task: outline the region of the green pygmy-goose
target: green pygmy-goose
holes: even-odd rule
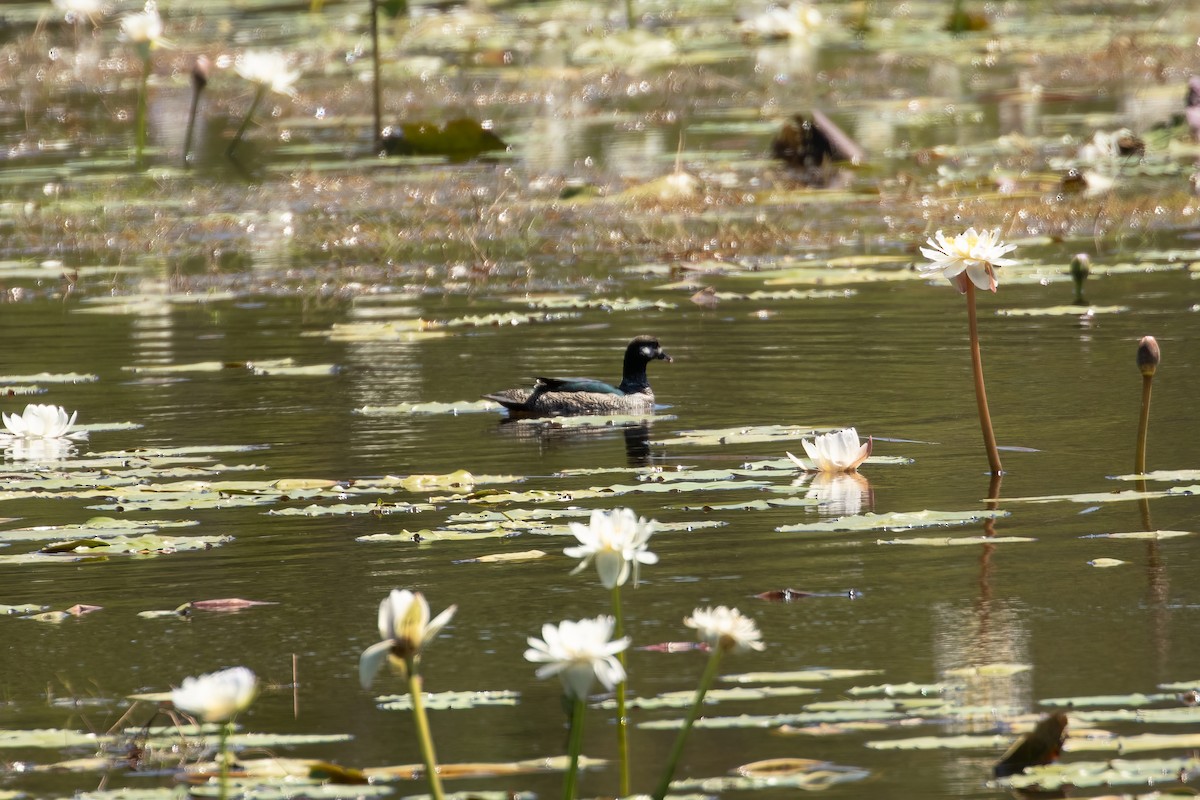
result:
[[[647,377],[646,367],[653,360],[673,361],[661,348],[656,337],[644,335],[632,339],[625,351],[621,384],[614,386],[595,379],[571,378],[537,377],[532,389],[514,388],[483,395],[483,397],[501,404],[514,416],[589,415],[650,414],[654,406],[654,394]]]

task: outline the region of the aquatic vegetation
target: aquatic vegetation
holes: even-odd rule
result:
[[[431,794],[437,800],[444,797],[433,741],[423,703],[423,679],[419,668],[421,655],[425,645],[432,641],[455,614],[457,606],[451,605],[434,618],[430,619],[430,609],[423,593],[395,589],[379,604],[378,625],[381,641],[362,652],[359,663],[359,677],[363,688],[369,688],[384,661],[389,661],[398,667],[407,680],[418,741]]]
[[[141,164],[147,137],[147,105],[148,81],[151,70],[151,54],[153,49],[170,45],[163,36],[164,26],[154,0],[148,0],[142,12],[129,13],[121,18],[120,28],[122,39],[132,44],[142,64],[137,103],[136,125],[136,163]]]
[[[228,737],[233,729],[233,720],[237,714],[249,707],[257,695],[257,677],[246,667],[234,667],[199,676],[185,678],[180,687],[171,691],[171,700],[175,708],[204,722],[221,722],[218,748],[220,799],[224,800],[228,796],[229,770]]]
[[[602,585],[610,590],[615,624],[613,635],[619,640],[625,638],[620,588],[632,576],[636,588],[640,566],[656,564],[659,557],[648,549],[648,542],[655,529],[656,523],[637,516],[632,509],[623,508],[608,511],[594,510],[587,525],[571,522],[568,526],[580,545],[564,548],[564,555],[582,560],[571,574],[578,574],[594,561]],[[627,736],[626,699],[626,681],[622,680],[617,685],[617,713],[618,746],[621,772],[620,789],[623,796],[629,793],[629,760]],[[616,654],[622,670],[626,668],[624,649]]]
[[[820,435],[813,440],[803,439],[801,443],[812,464],[805,463],[789,452],[785,455],[802,470],[826,473],[853,473],[870,456],[873,446],[873,441],[870,437],[865,443],[860,444],[857,430],[853,427]]]
[[[79,411],[72,412],[68,417],[66,410],[60,406],[45,404],[28,404],[21,415],[4,413],[2,417],[4,427],[11,436],[27,439],[54,439],[67,437],[75,423]]]
[[[289,69],[287,57],[281,51],[262,51],[252,50],[240,53],[235,62],[235,68],[239,75],[255,85],[255,94],[250,106],[239,128],[226,149],[226,155],[232,159],[238,145],[241,141],[257,109],[269,90],[293,99],[297,95],[294,86],[301,73]]]
[[[594,561],[602,584],[605,588],[614,589],[625,584],[631,573],[636,587],[638,579],[638,570],[641,564],[651,565],[657,563],[658,557],[647,548],[656,523],[638,517],[632,509],[622,508],[607,512],[600,510],[593,510],[589,524],[570,523],[570,531],[579,541],[579,545],[563,549],[565,555],[582,560],[571,574],[577,574]],[[621,635],[618,627],[617,636]]]
[[[1146,471],[1146,449],[1153,378],[1161,361],[1161,351],[1154,336],[1143,336],[1137,348],[1136,362],[1143,379],[1142,399],[1135,456],[1135,472],[1143,475]]]
[[[626,680],[626,671],[618,655],[628,648],[631,640],[627,637],[612,639],[616,621],[614,617],[600,616],[593,619],[565,620],[557,625],[547,623],[542,626],[542,638],[531,637],[527,638],[528,648],[524,654],[526,660],[543,665],[536,670],[537,677],[542,678],[558,675],[564,689],[564,699],[571,705],[571,719],[568,752],[569,763],[564,780],[564,800],[574,800],[582,743],[582,736],[586,699],[595,680],[599,680],[606,689],[612,689]]]
[[[983,376],[975,301],[975,287],[994,292],[998,285],[995,273],[996,268],[1012,265],[1013,261],[1004,257],[1017,246],[1003,243],[999,237],[999,230],[977,232],[973,227],[962,234],[946,238],[940,230],[928,241],[929,248],[921,247],[921,252],[931,262],[920,267],[923,273],[941,272],[966,297],[972,361],[978,411],[991,473],[998,476],[1003,472],[989,413]]]
[[[656,800],[662,800],[668,792],[688,735],[700,712],[705,696],[716,677],[721,658],[726,654],[765,649],[765,644],[754,620],[741,614],[738,610],[724,606],[696,608],[690,616],[684,619],[684,624],[696,630],[698,639],[709,646],[710,655],[692,704],[668,756],[662,778],[652,796]]]

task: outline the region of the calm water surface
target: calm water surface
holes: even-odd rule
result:
[[[867,465],[875,512],[978,509],[989,485],[970,392],[962,303],[946,285],[863,288],[853,297],[772,306],[775,316],[757,320],[746,303],[671,312],[590,314],[577,321],[495,330],[415,344],[333,344],[310,333],[350,317],[350,306],[309,312],[295,302],[219,303],[151,318],[90,316],[42,303],[6,307],[0,333],[7,342],[38,343],[9,351],[8,372],[93,370],[100,382],[56,387],[50,397],[92,421],[138,420],[141,430],[93,434],[84,451],[149,445],[255,444],[262,449],[228,455],[224,462],[262,465],[253,478],[346,478],[455,471],[527,475],[527,488],[573,485],[548,476],[565,469],[628,467],[632,454],[623,434],[522,433],[496,415],[366,417],[353,412],[365,403],[468,399],[533,372],[612,375],[623,341],[638,331],[655,331],[677,361],[651,373],[665,411],[649,430],[651,465],[730,468],[798,445],[663,446],[677,431],[763,424],[850,425],[877,437],[876,454],[910,457],[911,465]],[[455,621],[426,657],[432,690],[513,689],[522,693],[519,708],[433,713],[441,757],[447,761],[530,758],[563,748],[556,686],[536,681],[520,653],[542,622],[601,613],[605,598],[559,554],[563,540],[530,535],[474,542],[356,543],[357,536],[437,525],[446,510],[416,516],[292,518],[251,508],[164,515],[200,519],[200,532],[236,537],[222,548],[148,560],[0,567],[5,603],[102,604],[104,611],[60,625],[6,621],[5,726],[107,726],[120,712],[125,693],[161,689],[191,673],[246,663],[270,682],[288,683],[292,654],[300,660],[299,718],[287,690],[268,691],[243,720],[250,730],[353,733],[351,744],[320,747],[321,756],[361,765],[418,759],[405,714],[378,712],[356,682],[356,654],[373,641],[375,604],[393,586],[424,590],[435,607],[458,603]],[[639,645],[688,638],[678,621],[697,604],[734,604],[756,617],[770,646],[764,653],[730,658],[730,671],[785,670],[813,666],[883,670],[879,677],[822,685],[817,700],[835,699],[854,683],[939,681],[947,669],[998,662],[1031,664],[1030,673],[979,684],[964,702],[1033,708],[1039,697],[1152,691],[1157,682],[1191,678],[1199,651],[1193,633],[1200,608],[1189,538],[1150,544],[1081,539],[1085,534],[1137,530],[1143,524],[1137,504],[1006,504],[996,534],[1034,537],[1035,543],[943,548],[879,546],[883,534],[786,534],[773,528],[817,516],[806,509],[712,513],[725,527],[658,534],[653,543],[662,560],[627,599],[628,625]],[[1200,324],[1178,301],[1192,288],[1188,275],[1173,273],[1095,283],[1096,301],[1111,289],[1137,310],[1081,326],[1077,318],[982,318],[995,424],[1008,467],[1003,496],[1113,491],[1106,476],[1130,471],[1140,382],[1132,357],[1138,334],[1155,331],[1165,354],[1155,391],[1150,466],[1186,468],[1194,457],[1195,346]],[[683,768],[690,775],[716,775],[749,760],[779,756],[827,758],[872,769],[871,784],[830,790],[836,795],[981,797],[991,753],[878,754],[861,743],[890,733],[794,738],[737,730],[697,732]],[[122,369],[142,362],[264,359],[282,356],[343,367],[329,377],[253,377],[239,370],[148,380]],[[647,695],[692,685],[702,658],[638,651],[630,656],[635,692]],[[278,602],[240,615],[200,614],[188,621],[146,620],[135,612],[230,595]],[[93,514],[82,501],[7,501],[3,512],[23,525],[80,522]],[[629,495],[621,501],[661,521],[698,518],[671,506],[752,498],[742,491],[683,495]],[[651,782],[673,734],[635,730],[636,780]],[[1196,501],[1180,496],[1150,502],[1155,528],[1195,530]],[[1005,287],[983,305],[1049,305],[1063,286]],[[781,587],[864,595],[767,604],[752,595]],[[474,556],[535,548],[550,553],[539,561],[505,565],[455,563]],[[796,712],[805,700],[719,705],[710,713]],[[467,783],[557,792],[557,776]],[[587,752],[609,752],[603,713],[592,714]],[[584,792],[612,793],[612,770],[587,774]],[[79,709],[45,704],[47,694],[109,701]],[[81,786],[76,777],[30,781],[38,792]],[[1105,555],[1131,562],[1115,570],[1091,569],[1086,561]]]

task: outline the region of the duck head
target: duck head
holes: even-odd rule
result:
[[[627,347],[626,354],[626,364],[632,360],[646,364],[654,360],[663,360],[669,363],[673,361],[671,356],[661,349],[658,338],[647,335],[642,335],[633,339]]]

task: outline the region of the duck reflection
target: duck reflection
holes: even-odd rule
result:
[[[545,449],[550,449],[562,443],[575,444],[586,441],[612,438],[619,429],[624,439],[627,464],[632,467],[648,466],[652,460],[650,437],[651,420],[622,425],[558,425],[550,419],[524,419],[505,417],[497,425],[498,432],[521,439],[535,440]]]
[[[802,474],[794,480],[793,486],[809,485],[805,498],[818,501],[817,511],[820,515],[833,517],[850,516],[873,510],[874,504],[873,491],[867,478],[859,473],[840,473],[818,472]]]

